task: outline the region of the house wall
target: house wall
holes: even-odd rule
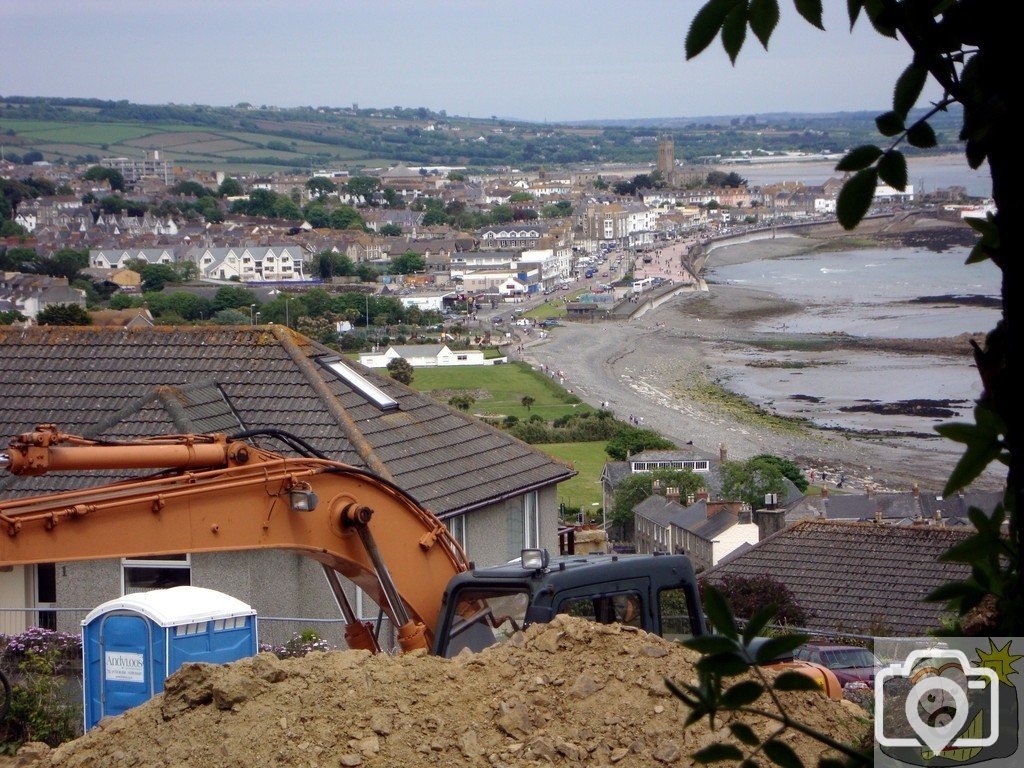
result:
[[[466,548],[468,557],[479,567],[502,564],[520,556],[522,547],[523,501],[521,496],[471,512],[466,522]],[[540,545],[553,553],[558,553],[558,507],[556,490],[554,486],[539,490],[538,499],[540,514]]]
[[[30,604],[29,595],[31,582],[28,568],[24,566],[15,566],[9,571],[0,572],[0,606],[7,608],[27,608]],[[0,634],[14,635],[23,632],[27,627],[28,623],[26,613],[22,611],[0,611]]]

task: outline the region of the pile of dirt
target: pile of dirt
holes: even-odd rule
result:
[[[502,646],[448,660],[416,654],[397,657],[354,651],[336,652],[283,661],[267,653],[227,666],[187,665],[168,680],[165,693],[120,717],[106,720],[88,734],[47,754],[32,756],[30,764],[45,767],[204,765],[210,768],[262,765],[315,766],[519,766],[583,764],[629,766],[690,765],[689,753],[729,737],[723,725],[713,732],[704,721],[684,730],[687,707],[668,692],[662,679],[693,681],[695,654],[654,636],[619,625],[605,626],[561,616],[549,625],[534,625]],[[866,728],[855,706],[813,694],[786,694],[784,702],[797,719],[843,741],[857,742]],[[808,739],[789,732],[785,737],[807,764],[816,764],[820,748]],[[758,733],[767,733],[771,724],[745,717]]]

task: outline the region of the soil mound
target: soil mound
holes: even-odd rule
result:
[[[657,637],[619,625],[605,626],[561,616],[548,625],[534,625],[502,646],[448,660],[417,654],[395,657],[356,651],[335,652],[282,661],[267,653],[228,666],[186,665],[168,681],[165,693],[120,717],[106,720],[82,738],[33,759],[30,765],[73,768],[201,765],[208,768],[266,766],[519,766],[586,764],[628,766],[691,765],[689,754],[707,744],[728,738],[724,727],[712,732],[704,721],[684,731],[687,708],[667,691],[662,679],[693,681],[695,654]],[[807,693],[787,695],[784,701],[798,719],[844,741],[858,742],[866,727],[849,705]],[[816,764],[819,748],[806,738],[786,734],[806,764]],[[772,725],[745,718],[761,734]]]

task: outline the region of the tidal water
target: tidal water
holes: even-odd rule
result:
[[[987,197],[991,195],[991,181],[986,165],[977,170],[971,170],[962,156],[958,155],[908,157],[908,182],[914,186],[916,193],[931,192],[952,186],[964,186],[970,196]],[[837,161],[804,161],[800,162],[761,163],[749,165],[742,164],[722,166],[725,171],[734,170],[754,185],[774,184],[789,181],[799,181],[809,185],[821,185],[825,180],[842,175],[834,170]]]
[[[714,268],[707,276],[713,281],[768,291],[801,307],[799,311],[756,324],[754,330],[788,334],[821,334],[842,333],[858,337],[918,339],[943,338],[992,329],[999,316],[999,309],[971,306],[968,301],[999,296],[999,272],[992,264],[964,265],[968,248],[954,248],[941,253],[920,249],[899,249],[867,249],[756,261]],[[967,356],[911,355],[866,351],[788,351],[769,354],[756,350],[735,351],[723,347],[716,350],[714,366],[730,388],[782,414],[805,417],[823,426],[866,431],[876,430],[930,433],[935,424],[967,415],[981,390],[977,374]],[[888,414],[842,410],[870,405],[899,403],[912,400],[948,401],[953,417]],[[936,297],[954,297],[955,304],[937,302]]]

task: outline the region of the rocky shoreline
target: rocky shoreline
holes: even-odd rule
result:
[[[528,361],[558,365],[575,391],[589,403],[609,402],[617,415],[639,417],[681,445],[689,443],[713,453],[723,444],[734,459],[766,452],[789,456],[807,468],[846,476],[846,490],[869,485],[905,490],[915,483],[939,491],[960,456],[960,446],[931,433],[932,422],[948,420],[948,414],[969,409],[969,404],[937,398],[905,397],[886,402],[852,404],[883,419],[893,414],[920,418],[922,427],[845,429],[775,416],[770,399],[763,408],[728,391],[730,384],[717,373],[725,360],[735,365],[737,357],[755,367],[778,368],[781,374],[797,375],[827,365],[842,365],[845,353],[873,353],[969,361],[976,334],[937,339],[867,338],[836,334],[801,334],[752,331],[753,324],[802,310],[801,306],[759,289],[711,283],[707,292],[686,293],[635,321],[589,325],[570,324],[527,350]],[[839,245],[843,238],[784,237],[714,249],[709,266],[804,254]],[[969,227],[942,221],[916,232],[879,237],[887,246],[912,242],[959,245]],[[978,487],[997,488],[1004,481],[995,470],[981,478]],[[813,404],[814,395],[801,394],[795,383],[792,399]],[[866,247],[863,237],[849,247]]]

